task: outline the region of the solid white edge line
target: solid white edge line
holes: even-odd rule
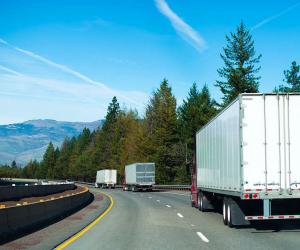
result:
[[[200,232],[197,232],[197,234],[201,239],[203,242],[209,243],[209,241],[205,235]]]
[[[177,216],[181,218],[185,217],[180,213],[177,213]]]

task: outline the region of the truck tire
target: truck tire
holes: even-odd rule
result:
[[[223,221],[224,225],[227,225],[228,224],[228,220],[227,211],[228,211],[227,206],[227,198],[225,197],[223,198],[222,213]]]
[[[203,194],[200,190],[198,200],[198,209],[203,212],[206,210],[203,208]]]
[[[227,200],[227,223],[228,227],[231,227],[229,228],[233,227],[232,218],[233,220],[232,206],[230,200]]]

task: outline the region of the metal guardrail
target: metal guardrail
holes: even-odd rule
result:
[[[156,190],[177,190],[190,191],[190,185],[153,185],[153,188]],[[76,183],[90,186],[95,186],[95,183],[85,182],[76,181]],[[118,188],[122,188],[122,185],[117,185],[114,187]]]

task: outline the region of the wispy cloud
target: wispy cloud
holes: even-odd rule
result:
[[[4,71],[11,74],[18,76],[22,76],[22,74],[16,71],[9,68],[5,67],[1,65],[0,66],[0,70]]]
[[[77,80],[75,83],[71,80],[55,79],[44,77],[39,77],[19,72],[6,66],[0,65],[0,83],[1,87],[0,94],[0,106],[5,106],[9,103],[9,109],[5,109],[1,110],[0,120],[0,124],[10,123],[17,121],[40,118],[48,118],[73,121],[80,120],[93,120],[105,117],[106,108],[112,97],[110,92],[100,91],[98,86],[90,84],[78,84]],[[124,96],[129,96],[140,103],[142,109],[135,105],[126,101],[122,98],[118,98],[121,105],[126,105],[126,107],[137,109],[143,112],[143,108],[148,96],[142,92],[128,91],[123,91]]]
[[[72,69],[65,65],[57,63],[31,51],[20,48],[9,43],[3,39],[0,38],[0,43],[1,43],[12,48],[17,51],[34,59],[46,64],[47,65],[53,67],[71,75],[85,82],[86,83],[96,86],[106,93],[111,96],[116,96],[130,103],[138,106],[141,107],[142,103],[138,101],[125,95],[119,91],[111,89],[104,84],[100,82],[92,80],[92,79],[85,75],[77,71]]]
[[[167,17],[178,34],[199,52],[201,53],[206,47],[206,45],[205,41],[200,34],[189,25],[174,12],[169,6],[165,0],[155,0],[157,8],[163,15]]]
[[[266,18],[255,25],[250,29],[253,30],[254,30],[261,27],[262,26],[280,17],[288,13],[293,10],[299,6],[300,6],[300,2],[299,2],[295,4],[274,15]]]

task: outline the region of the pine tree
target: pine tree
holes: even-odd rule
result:
[[[50,142],[48,146],[44,155],[41,168],[42,168],[42,170],[40,178],[48,178],[53,179],[54,177],[55,156],[55,150],[52,142]]]
[[[190,165],[195,149],[195,138],[196,132],[210,120],[216,113],[216,103],[211,97],[207,85],[204,85],[200,93],[195,82],[190,89],[187,99],[183,101],[183,103],[178,109],[178,118],[180,131],[180,135],[182,143],[186,145],[185,152],[186,156],[187,164],[182,166],[177,169],[176,178],[177,183],[189,183],[190,179]]]
[[[211,97],[207,85],[204,85],[200,93],[198,89],[196,83],[194,83],[189,91],[187,99],[183,101],[183,104],[179,107],[178,112],[179,126],[181,130],[181,137],[185,143],[187,143],[190,150],[194,150],[194,140],[196,132],[212,118],[216,113],[216,103]]]
[[[116,133],[116,124],[121,112],[119,103],[118,102],[116,97],[114,96],[111,103],[109,105],[107,111],[106,119],[101,130],[98,143],[97,143],[100,150],[100,155],[98,155],[102,158],[100,159],[101,165],[105,168],[113,168],[117,163],[118,165],[118,156],[119,150],[118,146],[119,140],[118,136]]]
[[[221,57],[224,62],[225,66],[217,70],[220,77],[226,79],[222,81],[217,81],[216,87],[217,85],[223,94],[223,106],[225,106],[233,100],[241,93],[254,93],[258,92],[259,82],[260,77],[256,76],[260,69],[260,67],[256,67],[260,60],[261,55],[256,56],[256,53],[254,47],[254,42],[250,33],[246,28],[243,22],[241,22],[237,29],[236,33],[230,33],[230,36],[226,36],[227,44],[223,49],[223,54],[221,54]]]
[[[11,168],[17,168],[17,165],[15,160],[13,160],[11,164]]]
[[[145,140],[143,144],[145,152],[148,158],[148,161],[152,161],[156,163],[156,179],[158,183],[171,183],[174,179],[176,173],[175,169],[178,164],[178,156],[175,152],[179,140],[177,128],[176,100],[172,93],[171,87],[169,86],[168,82],[165,78],[160,85],[160,88],[154,92],[146,111],[146,129],[144,139]]]
[[[274,92],[281,92],[285,93],[292,92],[300,92],[300,73],[299,75],[300,69],[300,65],[297,65],[296,61],[293,61],[291,65],[290,69],[284,71],[284,74],[285,78],[283,81],[287,83],[287,86],[281,85],[277,88],[275,88]]]

